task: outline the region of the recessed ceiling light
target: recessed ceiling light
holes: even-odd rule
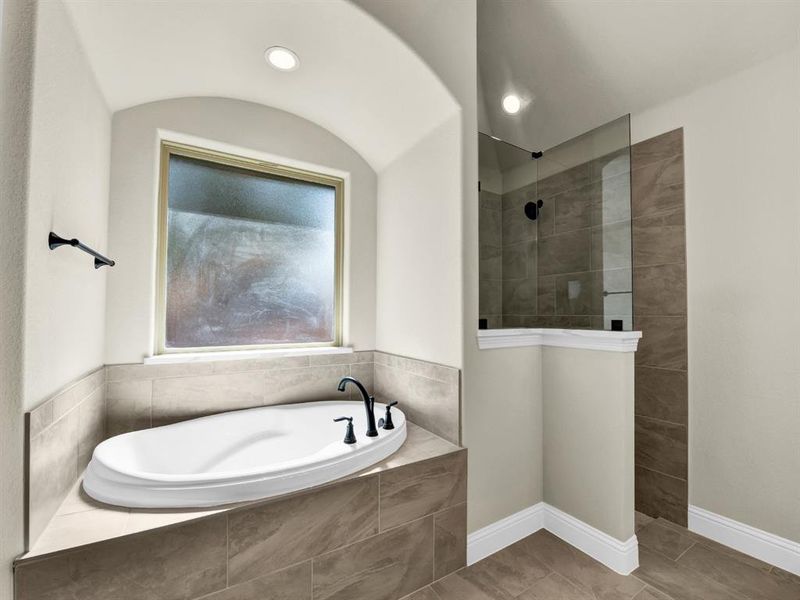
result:
[[[299,67],[299,59],[295,53],[287,48],[279,46],[274,46],[267,49],[264,54],[265,58],[270,65],[275,68],[282,71],[293,71]]]
[[[509,114],[514,114],[518,113],[521,107],[521,101],[519,97],[514,94],[509,94],[504,96],[502,100],[502,106],[504,111]]]

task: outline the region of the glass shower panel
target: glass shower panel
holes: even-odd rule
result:
[[[632,298],[629,117],[625,116],[545,151],[543,156],[534,160],[531,153],[482,134],[479,146],[481,172],[480,219],[480,305],[481,325],[491,328],[537,327],[579,329],[632,329]]]
[[[536,226],[538,165],[531,152],[480,132],[479,137],[479,255],[479,328],[506,328],[511,321],[503,315],[512,306],[520,312],[535,314],[536,290]]]

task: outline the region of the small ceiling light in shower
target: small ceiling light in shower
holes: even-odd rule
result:
[[[509,94],[504,96],[502,100],[502,106],[504,111],[509,114],[517,114],[521,107],[521,100],[517,95],[513,94]]]
[[[295,53],[287,48],[279,46],[274,46],[267,49],[264,54],[265,58],[270,65],[280,71],[291,71],[296,70],[299,66],[299,59]]]

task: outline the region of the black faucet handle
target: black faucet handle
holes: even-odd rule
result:
[[[357,442],[354,432],[353,425],[352,420],[353,422],[353,417],[341,416],[343,417],[334,418],[333,421],[338,422],[347,421],[347,427],[346,434],[344,440],[344,444],[353,444]]]
[[[386,410],[384,418],[379,419],[378,426],[385,430],[389,430],[394,429],[394,425],[392,420],[391,409],[392,407],[397,405],[399,401],[392,401],[386,405]]]

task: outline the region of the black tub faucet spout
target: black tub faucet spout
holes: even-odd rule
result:
[[[345,391],[347,383],[351,383],[358,388],[362,396],[365,408],[367,420],[367,430],[365,435],[368,437],[377,437],[378,433],[376,427],[374,412],[374,397],[370,396],[364,386],[356,379],[347,375],[341,379],[338,385],[338,389],[341,393]]]

